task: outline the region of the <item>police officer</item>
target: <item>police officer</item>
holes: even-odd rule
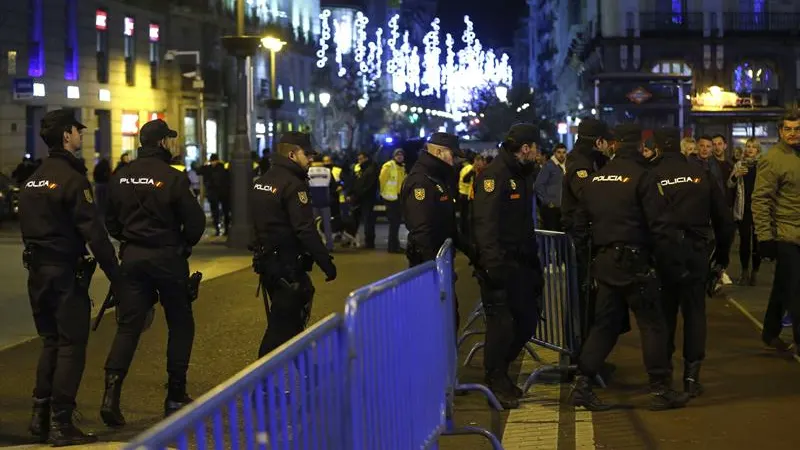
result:
[[[571,152],[567,154],[566,165],[566,172],[563,180],[561,214],[563,230],[573,239],[576,248],[577,268],[578,279],[580,284],[579,295],[579,301],[582,313],[581,318],[581,335],[585,338],[591,325],[592,305],[590,301],[589,264],[591,257],[590,243],[587,234],[580,237],[576,236],[574,223],[576,215],[580,212],[585,189],[591,178],[606,162],[606,154],[613,138],[606,123],[593,118],[586,118],[579,123],[578,138]]]
[[[126,425],[120,410],[120,399],[122,384],[131,363],[148,315],[159,299],[164,310],[169,332],[167,355],[168,391],[164,405],[165,417],[192,401],[186,391],[186,378],[194,336],[194,320],[188,287],[189,267],[187,258],[205,231],[205,215],[192,194],[186,174],[170,166],[171,153],[177,133],[162,120],[158,119],[144,124],[140,131],[141,146],[137,159],[113,175],[110,183],[108,211],[106,217],[107,228],[113,237],[121,242],[121,277],[120,288],[116,289],[118,329],[105,364],[105,389],[101,409],[101,417],[106,425],[116,427]]]
[[[20,226],[25,247],[24,263],[29,272],[28,287],[34,322],[43,345],[37,370],[30,430],[32,434],[57,446],[90,444],[98,439],[94,436],[85,434],[74,425],[72,419],[77,393],[84,369],[91,309],[88,288],[90,273],[86,271],[86,247],[87,243],[113,287],[117,285],[118,264],[115,252],[94,204],[91,187],[86,177],[86,168],[74,154],[81,150],[83,125],[76,120],[71,112],[62,109],[47,113],[41,121],[41,136],[49,148],[49,156],[20,189]]]
[[[326,281],[333,281],[337,275],[337,270],[329,253],[316,230],[310,201],[308,179],[309,157],[317,154],[312,150],[310,137],[307,133],[288,132],[282,134],[276,152],[272,156],[272,165],[265,175],[258,178],[253,186],[250,201],[255,234],[254,253],[254,270],[259,274],[267,313],[267,327],[260,346],[258,356],[264,356],[302,331],[308,321],[314,292],[313,284],[307,273],[311,271],[313,263],[317,264],[326,275]]]
[[[654,132],[655,153],[660,155],[653,171],[668,203],[668,210],[672,225],[680,231],[690,277],[682,282],[669,278],[670,271],[662,271],[664,309],[669,337],[668,353],[670,362],[675,349],[675,338],[678,310],[682,313],[684,325],[683,355],[684,359],[684,390],[693,397],[702,394],[702,387],[699,382],[700,368],[705,355],[706,329],[705,288],[708,275],[712,241],[716,242],[715,263],[724,267],[728,264],[727,257],[733,236],[734,224],[731,210],[726,207],[724,196],[699,165],[689,162],[680,152],[680,131],[676,128],[663,128]]]
[[[522,392],[509,377],[507,370],[536,330],[539,314],[538,299],[542,294],[543,282],[533,222],[533,183],[529,181],[533,168],[533,160],[540,134],[538,128],[530,124],[517,124],[510,129],[497,158],[475,178],[475,198],[473,204],[472,229],[477,260],[476,274],[479,281],[487,323],[484,364],[486,373],[486,383],[505,409],[518,407]]]
[[[614,346],[620,333],[620,326],[629,308],[634,312],[640,329],[645,366],[650,377],[651,409],[660,410],[681,407],[687,403],[689,396],[672,390],[669,385],[669,365],[667,347],[667,331],[660,300],[658,279],[652,257],[678,281],[687,277],[686,268],[675,249],[678,235],[665,218],[666,201],[641,154],[641,127],[630,124],[618,129],[616,154],[614,159],[590,178],[583,197],[581,211],[573,224],[577,239],[585,239],[590,232],[592,244],[596,249],[592,267],[592,275],[598,284],[594,320],[578,361],[579,374],[572,391],[572,403],[576,406],[583,406],[592,411],[603,411],[611,408],[592,393],[590,380],[597,375]]]
[[[455,213],[456,199],[450,190],[448,181],[453,175],[454,158],[462,156],[458,138],[451,134],[439,132],[433,134],[402,186],[400,198],[408,232],[406,254],[410,267],[435,259],[440,248],[448,237],[452,239],[457,248],[466,251],[457,229]],[[456,330],[459,322],[457,299],[456,301]]]

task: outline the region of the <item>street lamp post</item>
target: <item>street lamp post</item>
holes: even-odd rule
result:
[[[326,119],[327,113],[327,106],[329,105],[331,98],[331,94],[327,92],[320,92],[319,97],[319,101],[322,108],[323,134],[322,144],[324,148],[323,149],[327,148],[327,123]]]
[[[246,59],[255,54],[261,39],[256,36],[245,36],[245,0],[237,0],[237,35],[223,37],[223,43],[228,53],[236,57],[237,63],[237,82],[236,125],[234,143],[231,162],[232,181],[231,185],[232,203],[232,228],[229,233],[227,244],[230,248],[246,249],[250,241],[250,226],[248,206],[248,197],[251,180],[251,167],[247,117],[248,111],[248,79],[246,71]]]
[[[276,62],[276,55],[283,47],[286,43],[278,38],[272,37],[265,37],[261,39],[261,45],[270,51],[270,79],[271,83],[270,90],[270,99],[266,100],[266,105],[270,111],[270,118],[272,125],[272,136],[270,144],[270,148],[274,151],[276,142],[278,138],[277,133],[277,110],[283,105],[283,100],[277,98]]]

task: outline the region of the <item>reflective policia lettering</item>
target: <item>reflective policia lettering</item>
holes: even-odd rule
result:
[[[255,190],[258,190],[275,194],[276,192],[277,194],[277,189],[269,185],[255,184],[254,187]]]
[[[677,184],[690,183],[699,183],[701,180],[701,178],[696,178],[690,176],[686,177],[678,177],[670,180],[666,179],[662,180],[659,182],[661,186],[668,186]]]
[[[631,179],[628,177],[624,177],[620,175],[600,175],[592,178],[592,182],[619,182],[626,183]]]
[[[32,181],[28,181],[25,185],[26,188],[41,188],[46,187],[50,189],[54,189],[58,185],[55,183],[50,183],[49,180],[30,180]]]
[[[151,185],[155,187],[160,187],[164,184],[160,181],[156,181],[150,178],[120,178],[120,184],[141,185]]]

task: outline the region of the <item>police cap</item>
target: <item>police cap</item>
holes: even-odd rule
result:
[[[71,126],[76,127],[79,131],[87,127],[77,121],[72,110],[66,109],[60,109],[58,110],[50,111],[41,119],[40,123],[41,131],[59,129],[64,129]]]
[[[303,149],[307,156],[314,156],[318,153],[313,148],[310,135],[307,133],[296,131],[290,131],[282,134],[279,141],[279,144],[287,144],[299,146]]]
[[[610,132],[608,125],[604,122],[594,118],[586,118],[580,121],[578,128],[578,135],[581,136],[595,138],[601,138],[607,140],[612,140],[614,136]]]
[[[458,137],[452,134],[443,132],[436,132],[431,135],[429,142],[431,144],[440,146],[445,147],[451,150],[455,156],[460,157],[464,157],[464,154],[460,148],[460,145]]]
[[[614,138],[619,143],[626,143],[630,144],[633,143],[638,144],[642,142],[642,128],[636,124],[620,124],[614,130]]]
[[[529,123],[519,123],[512,126],[509,130],[506,140],[521,146],[523,145],[538,144],[540,140],[540,132],[538,127]]]
[[[140,142],[144,145],[153,145],[166,138],[176,138],[178,134],[175,130],[170,129],[166,122],[161,119],[157,119],[148,122],[143,125],[140,130]]]
[[[681,136],[679,128],[674,127],[664,127],[654,131],[654,138],[656,146],[661,150],[667,152],[667,151],[680,152],[680,147]]]

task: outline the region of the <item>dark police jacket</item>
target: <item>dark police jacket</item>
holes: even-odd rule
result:
[[[203,177],[203,181],[207,190],[207,196],[212,198],[227,199],[230,193],[230,172],[225,168],[223,163],[218,163],[216,164],[210,164],[203,166],[198,170],[199,174]]]
[[[86,167],[74,155],[62,149],[52,149],[49,156],[21,187],[19,197],[21,233],[26,247],[33,247],[39,252],[42,260],[52,262],[76,263],[80,257],[86,254],[87,242],[103,272],[113,273],[118,265],[115,251],[96,209],[90,185],[86,177]]]
[[[477,254],[480,267],[490,272],[502,270],[511,262],[523,260],[538,268],[538,253],[534,227],[533,210],[534,195],[532,182],[530,181],[532,166],[523,166],[511,152],[501,150],[496,158],[476,177],[474,191],[472,227]]]
[[[677,152],[665,152],[652,170],[668,204],[669,216],[673,226],[682,232],[686,237],[695,241],[709,242],[714,238],[720,254],[726,254],[733,238],[734,228],[732,213],[727,206],[725,197],[717,187],[716,182],[709,173],[693,162],[688,161],[683,155]],[[714,234],[710,234],[713,228]]]
[[[660,267],[664,267],[677,274],[685,270],[678,247],[679,239],[673,223],[669,220],[667,200],[661,191],[655,177],[649,169],[648,164],[635,148],[623,148],[617,151],[615,158],[588,179],[589,184],[585,189],[582,201],[583,208],[579,208],[575,218],[574,229],[577,240],[585,240],[590,232],[594,248],[607,248],[613,246],[628,246],[640,248],[656,256]]]
[[[205,231],[205,215],[190,189],[188,178],[185,173],[170,166],[170,153],[161,147],[148,147],[139,148],[137,159],[114,173],[109,184],[109,202],[106,214],[106,223],[110,234],[117,240],[149,248],[158,248],[171,247],[180,248],[191,247],[197,244]]]
[[[368,160],[361,164],[361,169],[356,175],[352,183],[350,192],[354,199],[355,204],[374,205],[377,196],[379,179],[379,172],[376,164],[372,160]]]
[[[426,151],[420,154],[419,158],[406,178],[401,189],[400,199],[408,232],[408,254],[410,258],[425,261],[434,259],[447,238],[452,238],[456,245],[460,246],[455,217],[455,199],[448,182],[453,170],[451,166]]]
[[[277,250],[282,261],[287,265],[294,265],[299,255],[308,253],[321,268],[331,264],[331,258],[316,229],[310,199],[308,181],[306,171],[296,163],[285,157],[275,153],[271,158],[272,164],[269,170],[255,181],[251,192],[250,201],[256,242],[256,246],[263,247],[265,251],[270,252]]]
[[[566,161],[566,172],[562,180],[561,209],[561,215],[563,228],[572,238],[576,239],[574,219],[581,207],[581,201],[592,176],[603,166],[604,156],[588,142],[579,141],[568,155]],[[577,240],[576,245],[583,245],[587,243]]]

